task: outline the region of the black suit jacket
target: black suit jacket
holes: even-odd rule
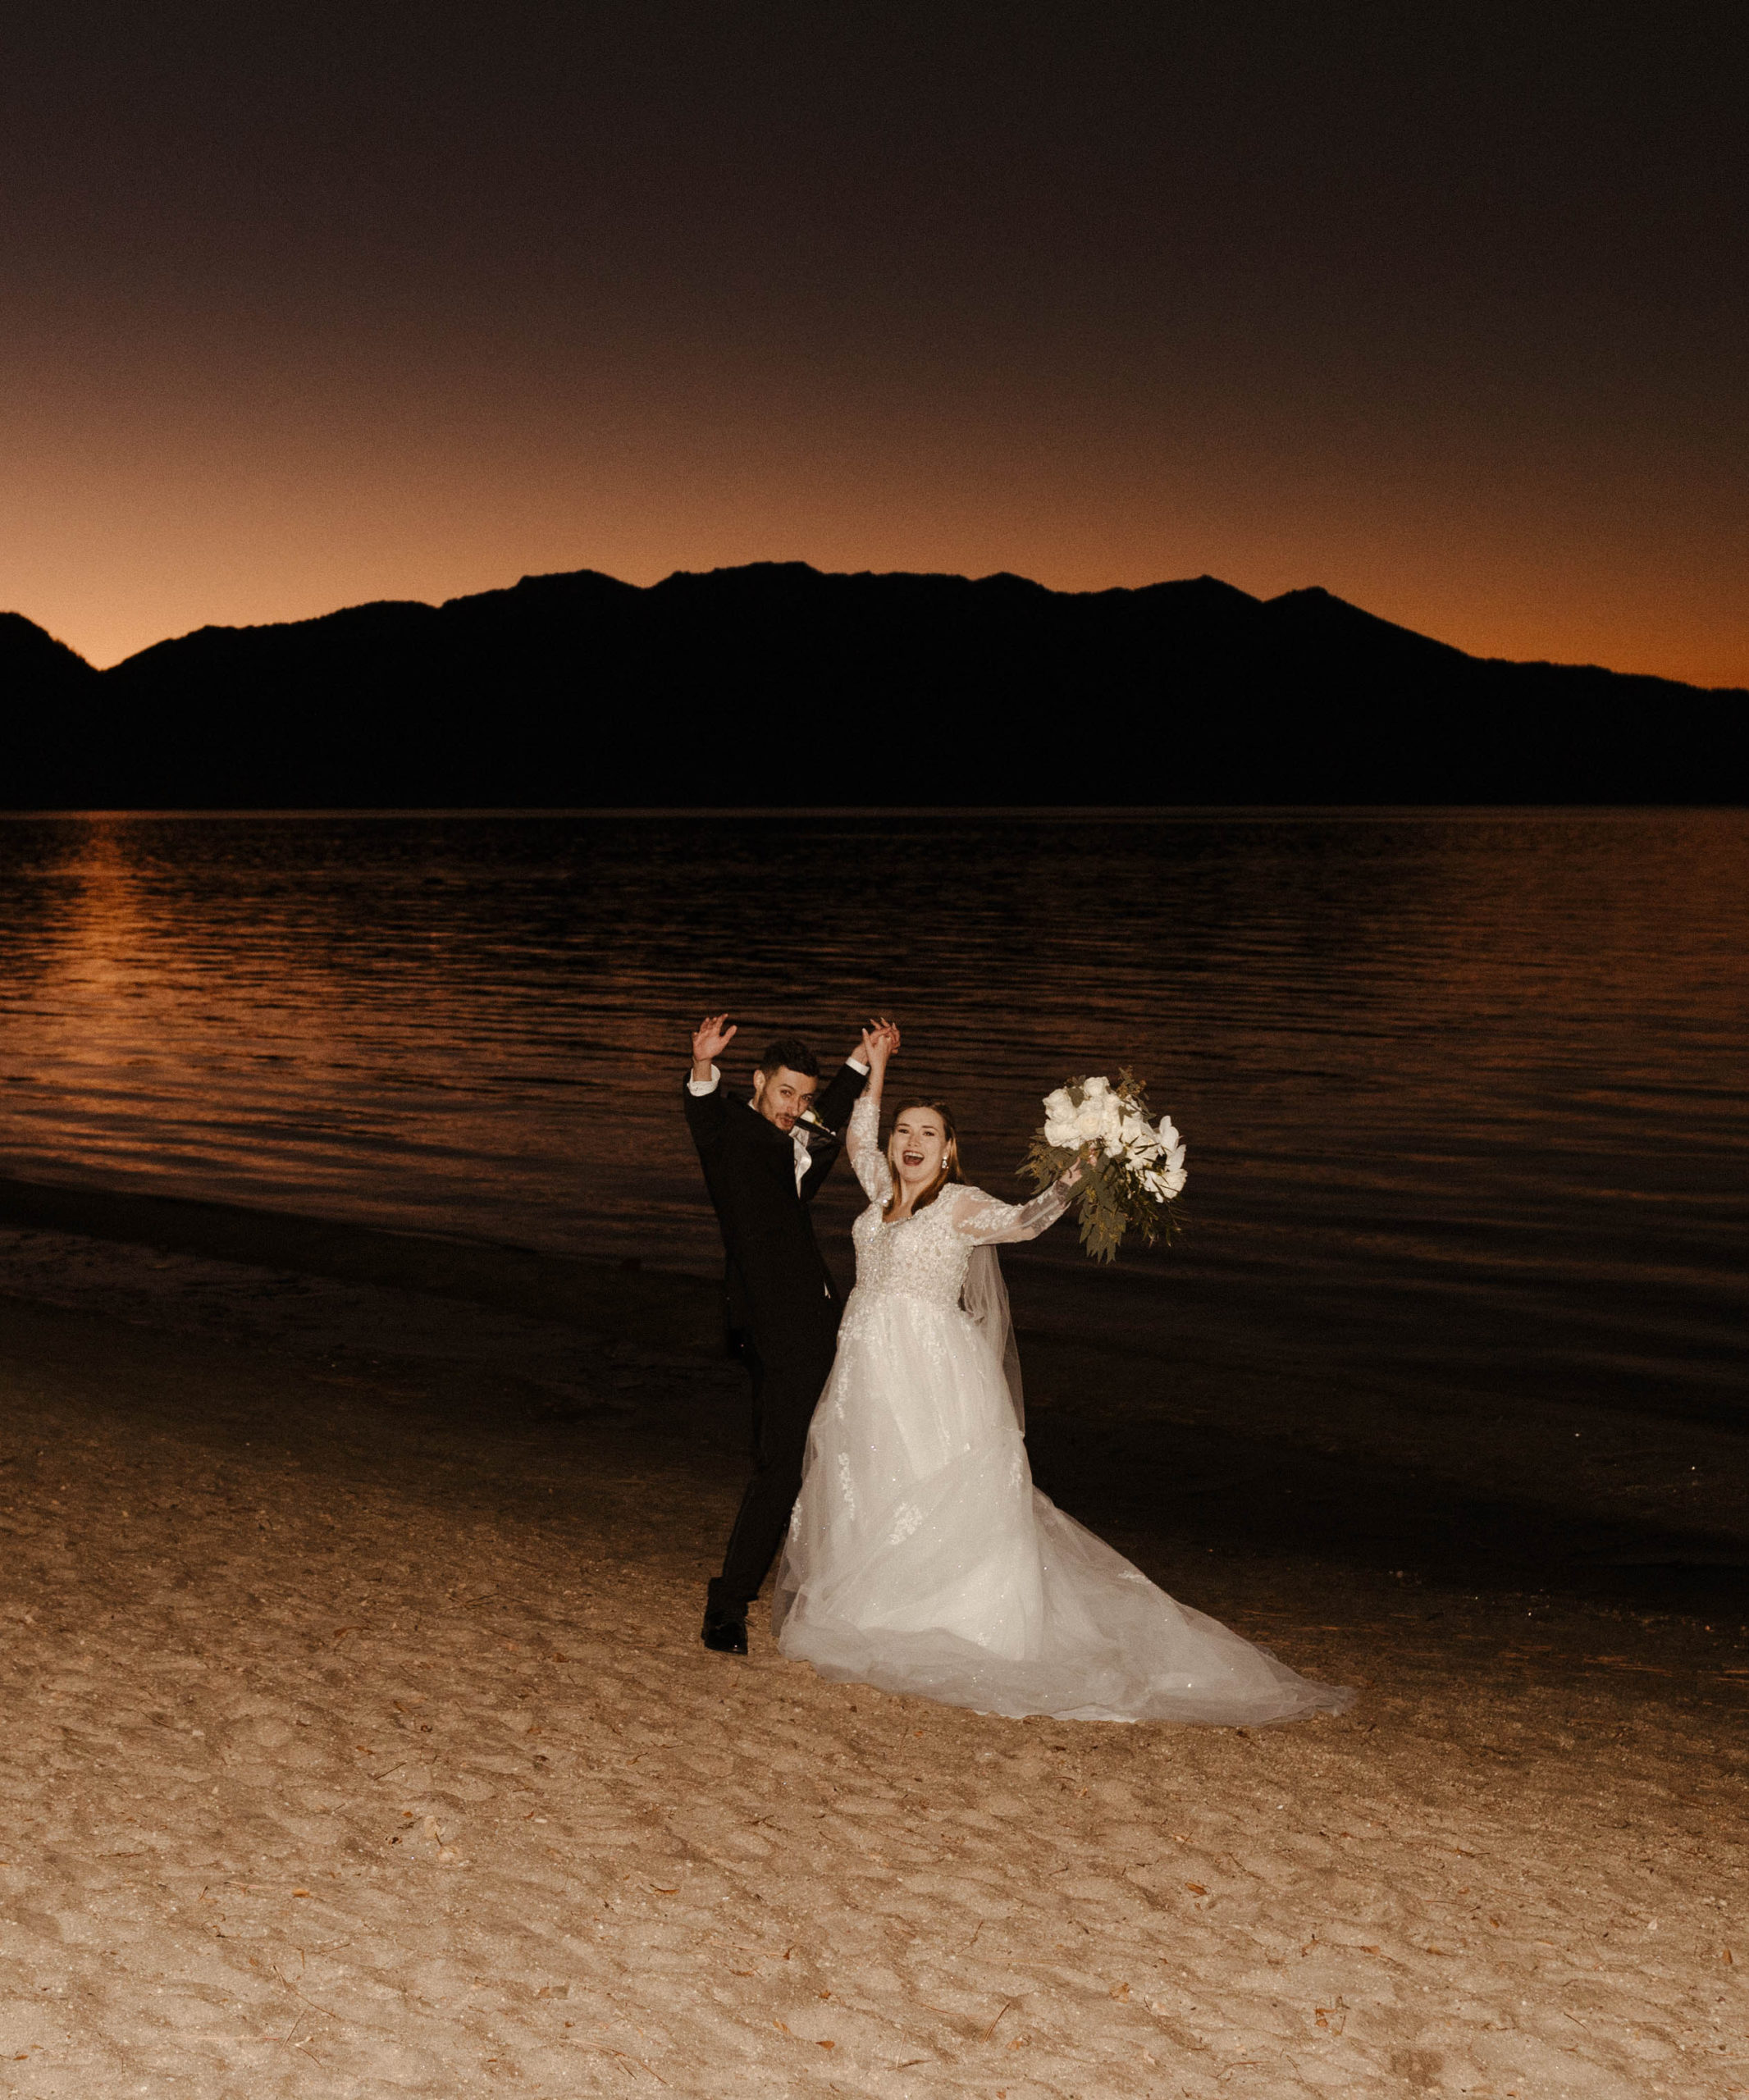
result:
[[[773,1360],[792,1350],[815,1351],[835,1333],[839,1308],[838,1292],[816,1244],[809,1206],[839,1154],[840,1145],[813,1144],[812,1164],[797,1191],[792,1139],[719,1084],[711,1093],[699,1096],[683,1087],[684,1110],[721,1228],[726,1256],[725,1283],[729,1329],[750,1333],[762,1357]],[[815,1113],[829,1128],[842,1130],[865,1082],[865,1075],[846,1063],[816,1102]]]

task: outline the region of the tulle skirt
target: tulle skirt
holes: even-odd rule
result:
[[[856,1291],[847,1308],[836,1360],[811,1430],[805,1476],[778,1573],[773,1621],[782,1652],[810,1663],[823,1675],[1002,1715],[1256,1725],[1346,1708],[1353,1692],[1304,1678],[1207,1615],[1178,1603],[1033,1486],[1025,1447],[999,1366],[979,1328],[962,1312],[920,1296]]]

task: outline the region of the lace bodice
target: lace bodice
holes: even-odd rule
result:
[[[958,1307],[972,1253],[980,1244],[1025,1241],[1040,1235],[1062,1214],[1073,1196],[1073,1184],[1061,1180],[1026,1203],[1007,1204],[970,1185],[951,1185],[918,1214],[890,1224],[882,1216],[894,1185],[879,1138],[879,1103],[866,1093],[859,1100],[847,1129],[847,1150],[853,1169],[870,1202],[853,1227],[858,1293],[896,1293],[925,1299],[947,1308]]]

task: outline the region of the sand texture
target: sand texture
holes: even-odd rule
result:
[[[1594,1600],[1472,1593],[1305,1551],[1249,1554],[1165,1533],[1115,1536],[1153,1575],[1311,1673],[1365,1687],[1353,1714],[1264,1732],[1002,1721],[823,1682],[777,1656],[761,1623],[746,1664],[707,1655],[695,1638],[701,1590],[739,1491],[743,1393],[730,1367],[404,1291],[36,1236],[16,1239],[0,1321],[0,1592],[6,1725],[0,1746],[0,2091],[28,2096],[774,2094],[1048,2096],[1704,2096],[1749,2093],[1746,1654],[1738,1627]]]

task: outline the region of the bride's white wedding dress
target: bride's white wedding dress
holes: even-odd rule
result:
[[[890,1225],[882,1217],[893,1184],[878,1139],[878,1106],[865,1095],[847,1132],[851,1161],[871,1203],[854,1226],[857,1283],[845,1308],[834,1367],[813,1420],[803,1481],[778,1575],[773,1616],[780,1649],[828,1676],[1007,1716],[1259,1724],[1345,1708],[1353,1692],[1304,1678],[1205,1614],[1179,1604],[1034,1487],[1022,1431],[990,1329],[961,1309],[969,1266],[977,1247],[1035,1238],[1062,1214],[1073,1194],[1061,1184],[1026,1204],[1005,1205],[975,1187],[951,1184],[920,1213]]]

